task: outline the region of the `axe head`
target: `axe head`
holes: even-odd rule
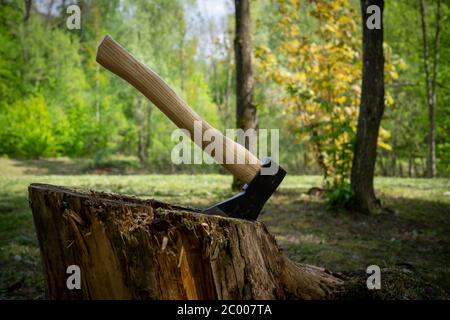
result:
[[[251,220],[256,220],[267,200],[271,197],[286,175],[286,171],[279,166],[269,158],[265,158],[262,162],[262,166],[260,171],[256,175],[251,182],[245,185],[240,193],[224,201],[204,210],[204,214],[218,215],[244,219]],[[272,167],[277,171],[271,175],[264,172],[264,168],[269,168]]]

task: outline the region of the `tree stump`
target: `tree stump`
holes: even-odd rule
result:
[[[142,200],[132,197],[95,192],[84,192],[63,187],[41,184],[30,184],[29,189],[29,198],[42,255],[48,298],[53,299],[332,299],[343,286],[343,280],[321,268],[305,265],[298,265],[288,259],[277,245],[275,239],[262,223],[202,214],[196,210],[163,203],[153,200]],[[68,289],[66,281],[69,276],[66,269],[71,265],[78,265],[81,271],[81,289]]]

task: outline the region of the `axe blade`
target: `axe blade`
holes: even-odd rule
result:
[[[245,185],[244,186],[242,191],[234,196],[226,200],[204,210],[204,214],[218,215],[249,220],[256,220],[265,204],[278,187],[286,175],[286,171],[268,157],[262,161],[262,165],[261,169],[251,182]],[[263,174],[262,170],[275,165],[276,172],[271,175]]]

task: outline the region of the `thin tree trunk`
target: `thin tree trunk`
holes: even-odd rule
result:
[[[229,42],[225,39],[223,43],[224,49],[227,53],[226,55],[225,62],[227,66],[226,73],[226,80],[225,87],[223,90],[221,102],[222,106],[221,105],[223,120],[223,124],[225,128],[229,128],[230,123],[229,122],[231,114],[230,105],[230,97],[232,93],[233,87],[233,57],[231,49]],[[228,39],[231,39],[231,35],[227,32]]]
[[[387,175],[386,172],[385,161],[385,157],[383,153],[382,152],[379,156],[379,162],[378,160],[380,171],[382,176],[386,176]]]
[[[236,25],[234,45],[235,49],[236,77],[236,127],[244,130],[251,129],[257,129],[257,116],[256,107],[253,102],[253,98],[254,82],[252,68],[252,49],[250,26],[251,22],[250,17],[250,5],[249,0],[235,0],[235,21]],[[234,178],[233,185],[234,190],[241,187],[243,183]],[[247,140],[244,145],[247,149],[251,149]]]
[[[395,153],[393,151],[391,154],[391,171],[390,176],[394,177],[397,176],[397,170],[396,172],[397,164],[397,158]]]
[[[54,0],[51,0],[49,4],[49,5],[46,15],[46,28],[49,24],[51,19],[53,6],[54,4]]]
[[[230,97],[232,93],[233,75],[233,66],[232,55],[229,53],[227,57],[227,62],[228,66],[227,73],[227,81],[224,100],[224,105],[226,113],[228,119],[230,115]],[[228,52],[228,47],[227,50]]]
[[[422,171],[421,175],[422,177],[426,177],[427,175],[427,171],[426,160],[425,162],[424,157],[420,157],[420,162]]]
[[[375,195],[373,182],[374,178],[374,172],[377,154],[377,142],[380,125],[384,110],[385,87],[384,86],[384,65],[383,42],[383,20],[384,0],[361,0],[363,35],[363,62],[362,91],[360,108],[358,121],[354,155],[351,174],[351,187],[355,197],[355,202],[358,210],[364,213],[370,213],[379,205]],[[371,30],[366,26],[366,22],[369,16],[366,9],[372,5],[377,5],[381,10],[381,28]]]
[[[410,177],[411,178],[413,174],[412,175],[413,165],[413,157],[410,155],[408,159],[408,177]]]
[[[25,37],[25,35],[29,34],[29,30],[28,23],[31,13],[32,5],[32,0],[25,0],[24,2],[25,8],[24,19],[23,17],[24,31],[25,31],[21,36],[21,41],[23,44],[23,37]],[[29,57],[28,56],[29,49],[27,46],[23,46],[22,53],[23,57],[23,61],[28,61]]]
[[[146,110],[145,115],[145,129],[144,150],[144,154],[146,161],[149,159],[149,151],[151,147],[152,143],[152,127],[151,129],[152,123],[152,117],[153,105],[148,102],[145,109]]]
[[[414,173],[414,177],[419,177],[421,176],[420,173],[417,163],[416,158],[418,157],[414,157],[413,160]]]
[[[185,47],[186,35],[186,31],[187,30],[183,29],[182,35],[180,43],[180,89],[182,94],[184,94],[185,86]]]
[[[66,18],[67,20],[66,12],[67,8],[66,7],[66,0],[62,0],[61,4],[59,8],[59,18],[58,27],[61,28],[66,28]]]
[[[100,108],[100,85],[99,68],[99,64],[96,64],[96,69],[95,74],[96,72],[95,88],[96,102],[95,100],[96,110],[96,120],[97,124],[100,124],[101,111]]]
[[[434,50],[434,58],[432,75],[430,69],[430,61],[429,44],[427,28],[426,9],[424,0],[420,0],[420,8],[422,28],[423,44],[423,53],[426,81],[426,91],[428,111],[429,128],[428,137],[427,175],[430,179],[436,177],[436,136],[435,121],[436,99],[436,84],[438,68],[440,40],[441,1],[437,0],[436,19]]]
[[[23,20],[25,24],[27,23],[30,17],[31,10],[32,6],[32,0],[24,0],[25,10],[24,18]]]
[[[228,121],[231,117],[230,98],[232,94],[233,90],[233,84],[234,80],[233,75],[233,65],[234,65],[232,48],[231,45],[232,31],[228,29],[227,33],[227,37],[228,41],[224,41],[225,49],[227,53],[226,58],[226,62],[228,66],[227,71],[226,86],[224,100],[224,109],[227,116],[227,125],[229,125]]]
[[[404,177],[403,166],[401,161],[399,161],[398,165],[399,169],[399,173],[400,177],[404,178],[402,177]]]
[[[143,112],[142,107],[143,103],[141,98],[137,98],[136,107],[136,114],[138,142],[137,145],[137,155],[139,160],[142,165],[146,162],[145,151],[145,147],[144,143],[145,137],[143,119]]]
[[[437,175],[436,160],[436,106],[437,102],[436,91],[439,60],[439,56],[441,31],[440,27],[441,17],[441,0],[437,0],[436,17],[435,33],[434,50],[434,54],[433,71],[431,87],[432,92],[431,93],[432,104],[433,108],[430,112],[429,118],[430,124],[430,140],[429,145],[430,153],[430,157],[432,165],[429,169],[429,176],[434,177]]]

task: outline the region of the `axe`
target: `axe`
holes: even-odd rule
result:
[[[208,143],[194,141],[194,123],[200,123],[202,134],[207,130],[215,130],[215,134],[220,134],[224,143],[223,151],[216,154],[208,153],[213,158],[238,179],[246,183],[242,191],[238,194],[205,210],[204,213],[208,214],[219,215],[250,220],[256,220],[265,203],[275,191],[287,173],[269,158],[261,161],[246,148],[221,134],[189,107],[168,85],[163,79],[147,66],[140,62],[119,44],[107,35],[98,46],[96,60],[99,64],[128,82],[144,95],[155,105],[176,125],[180,128],[189,131],[191,139],[206,152]],[[230,153],[245,161],[229,163],[222,158]],[[267,174],[264,168],[275,168],[275,173]]]

